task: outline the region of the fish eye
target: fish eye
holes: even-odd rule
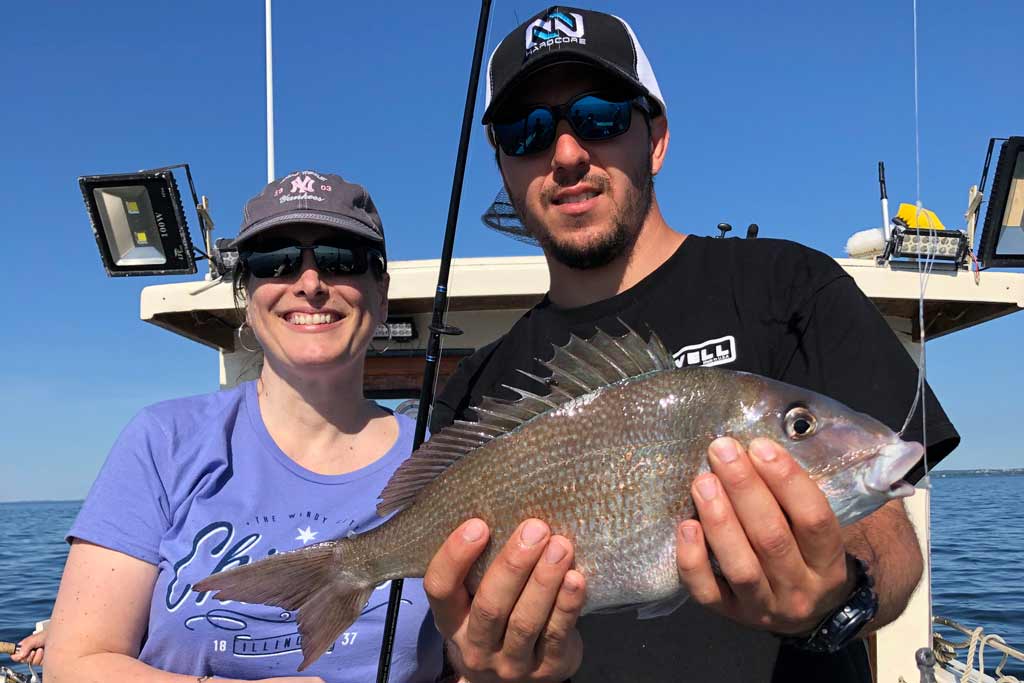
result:
[[[784,421],[786,434],[791,439],[797,440],[806,438],[814,434],[816,427],[816,419],[812,413],[805,407],[799,406],[790,409],[786,414]]]

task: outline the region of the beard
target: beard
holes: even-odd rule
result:
[[[645,158],[645,163],[628,176],[636,183],[630,187],[622,204],[615,206],[609,229],[583,244],[565,240],[558,240],[546,227],[542,219],[527,208],[522,198],[507,192],[514,208],[531,236],[535,238],[544,251],[558,262],[572,269],[584,270],[602,267],[610,263],[630,249],[636,241],[651,206],[653,193],[653,176]],[[593,187],[606,197],[609,186],[607,178],[589,174],[579,181]],[[554,187],[541,192],[541,206],[550,204],[554,195],[561,188]],[[573,228],[586,228],[586,218],[575,219]]]

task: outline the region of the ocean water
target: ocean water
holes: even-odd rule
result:
[[[991,473],[966,475],[954,474],[932,478],[932,516],[933,596],[934,612],[971,627],[982,625],[987,632],[996,632],[1018,649],[1024,648],[1024,542],[1020,533],[1024,528],[1024,474]],[[51,612],[68,548],[62,539],[78,510],[80,502],[25,502],[0,504],[0,640],[15,642],[33,630],[36,621],[46,618]],[[1024,677],[1024,666],[1008,666],[1005,672]],[[985,663],[992,667],[998,660],[990,650]]]

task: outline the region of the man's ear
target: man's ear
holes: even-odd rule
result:
[[[661,115],[650,120],[650,141],[651,171],[652,175],[657,175],[663,166],[669,143],[670,136],[667,119],[666,115]]]

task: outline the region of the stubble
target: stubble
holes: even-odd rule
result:
[[[508,191],[508,196],[527,230],[537,241],[544,251],[560,263],[572,269],[583,270],[603,267],[630,250],[636,241],[651,206],[653,193],[653,177],[648,160],[644,159],[637,169],[629,174],[633,182],[622,204],[615,206],[610,227],[586,243],[582,243],[556,239],[540,217],[529,210],[522,198]],[[610,197],[608,182],[605,177],[594,174],[589,174],[578,181],[596,188],[603,196]],[[541,194],[541,206],[549,206],[553,197],[561,188],[552,186]],[[587,218],[580,217],[572,228],[584,228],[587,224]]]

